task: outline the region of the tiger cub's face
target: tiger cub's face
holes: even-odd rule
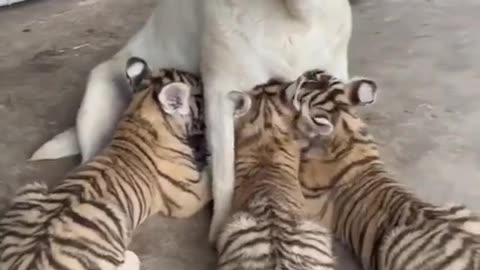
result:
[[[365,131],[366,125],[356,114],[355,109],[360,106],[366,106],[375,102],[377,91],[377,85],[373,80],[366,78],[354,78],[344,82],[337,78],[321,70],[311,70],[303,74],[302,90],[298,91],[294,101],[301,112],[302,117],[305,121],[298,121],[297,130],[306,137],[309,138],[309,148],[322,148],[336,136],[343,136],[346,138],[352,135],[352,133]]]
[[[235,124],[236,138],[240,144],[243,139],[252,142],[262,138],[268,140],[275,140],[278,144],[282,139],[286,144],[293,140],[301,144],[305,137],[304,131],[297,127],[307,127],[313,134],[317,135],[321,134],[322,130],[316,128],[317,125],[308,118],[303,117],[304,112],[296,100],[301,92],[305,91],[305,78],[302,76],[292,82],[285,82],[272,80],[265,84],[259,85],[253,89],[245,92],[237,91],[232,91],[229,94],[235,105]]]
[[[125,114],[132,114],[146,122],[150,123],[153,128],[160,132],[165,132],[165,129],[179,137],[190,137],[204,134],[202,87],[200,79],[191,73],[173,69],[161,69],[153,73],[144,60],[136,57],[133,57],[128,60],[126,68],[126,76],[131,88],[133,92],[133,99]]]
[[[244,140],[257,141],[262,138],[267,139],[271,138],[288,140],[294,139],[295,135],[293,132],[293,123],[298,112],[294,108],[292,100],[297,86],[292,84],[278,81],[271,81],[265,84],[257,86],[253,89],[245,92],[241,91],[233,91],[228,94],[235,104],[235,137],[239,144]]]

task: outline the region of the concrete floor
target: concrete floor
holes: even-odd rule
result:
[[[410,0],[408,4],[399,0],[360,0],[354,8],[354,32],[351,46],[350,69],[352,75],[366,75],[377,79],[380,83],[379,103],[364,112],[377,139],[381,142],[385,159],[400,180],[415,190],[423,197],[438,203],[451,201],[464,203],[480,211],[480,37],[478,29],[480,22],[480,2],[476,0],[453,1],[449,0]],[[74,158],[45,162],[29,163],[25,161],[39,145],[66,127],[72,125],[83,91],[88,71],[97,63],[113,54],[142,24],[154,4],[155,0],[33,0],[14,7],[0,9],[0,125],[3,129],[0,141],[0,210],[16,189],[26,183],[38,180],[54,183],[79,160]],[[173,221],[159,217],[151,218],[136,234],[131,248],[141,255],[142,269],[212,269],[215,259],[206,242],[209,213],[206,211],[189,220]],[[356,269],[346,255],[340,254],[341,269]]]

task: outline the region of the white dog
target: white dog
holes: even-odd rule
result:
[[[151,68],[171,67],[202,74],[205,90],[207,136],[212,156],[212,174],[213,180],[214,214],[210,230],[210,241],[214,241],[229,211],[233,192],[234,168],[233,104],[226,96],[232,90],[245,90],[273,78],[292,80],[308,69],[322,68],[343,79],[348,79],[347,51],[351,33],[351,8],[348,0],[159,0],[156,8],[144,27],[111,59],[96,66],[90,73],[86,91],[77,116],[76,130],[72,128],[60,134],[45,144],[32,156],[32,160],[59,158],[81,152],[83,162],[90,159],[107,144],[118,119],[129,102],[130,96],[124,73],[127,59],[131,56],[137,56],[147,60]]]

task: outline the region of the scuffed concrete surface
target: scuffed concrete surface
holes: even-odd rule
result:
[[[364,111],[373,132],[381,143],[385,159],[398,178],[425,198],[438,203],[460,202],[480,211],[480,38],[478,34],[480,3],[476,0],[453,1],[449,0],[412,0],[407,2],[398,0],[359,0],[354,9],[354,32],[351,46],[350,69],[352,75],[364,75],[378,79],[380,83],[379,102]],[[16,189],[25,183],[40,180],[53,184],[79,161],[76,157],[55,161],[29,163],[25,160],[43,142],[73,123],[89,70],[97,63],[109,57],[139,28],[151,11],[154,0],[33,0],[14,7],[0,9],[0,151],[0,210]],[[170,220],[159,217],[152,218],[142,226],[135,236],[132,249],[140,254],[143,269],[213,269],[215,258],[206,242],[209,214],[207,210],[188,220]],[[342,254],[339,259],[342,269],[355,269],[347,256]]]

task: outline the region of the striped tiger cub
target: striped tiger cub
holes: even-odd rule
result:
[[[304,210],[304,199],[298,179],[301,151],[301,138],[296,137],[294,125],[301,111],[293,102],[294,94],[303,89],[303,80],[301,76],[297,81],[290,83],[270,82],[264,85],[258,86],[249,92],[232,92],[231,96],[236,102],[235,139],[236,144],[235,171],[236,177],[232,213],[217,241],[217,250],[219,254],[218,269],[224,270],[237,269],[286,269],[321,270],[334,269],[334,259],[332,254],[331,237],[327,230],[305,216]]]
[[[304,153],[299,175],[304,195],[307,200],[306,208],[308,213],[317,215],[323,224],[338,238],[350,247],[361,261],[364,269],[399,270],[480,270],[480,219],[463,206],[454,205],[443,207],[436,206],[420,199],[393,179],[385,169],[373,138],[368,131],[365,123],[355,114],[355,107],[370,104],[376,99],[376,83],[367,79],[354,79],[344,83],[322,72],[317,71],[310,74],[311,85],[322,85],[323,91],[303,91],[297,96],[300,106],[308,108],[309,113],[302,115],[313,123],[318,123],[330,132],[312,138],[309,150]]]
[[[162,70],[157,74],[151,73],[143,60],[132,57],[127,64],[127,75],[135,92],[131,105],[119,124],[110,145],[91,161],[75,169],[56,187],[50,190],[45,185],[33,184],[22,188],[0,220],[0,270],[60,269],[91,270],[126,269],[130,270],[139,269],[138,257],[132,252],[126,252],[133,230],[147,218],[157,213],[176,218],[188,217],[200,210],[211,199],[209,179],[202,172],[207,161],[199,146],[206,144],[197,136],[203,132],[194,128],[204,126],[201,108],[202,89],[200,81],[191,74],[175,70]]]

